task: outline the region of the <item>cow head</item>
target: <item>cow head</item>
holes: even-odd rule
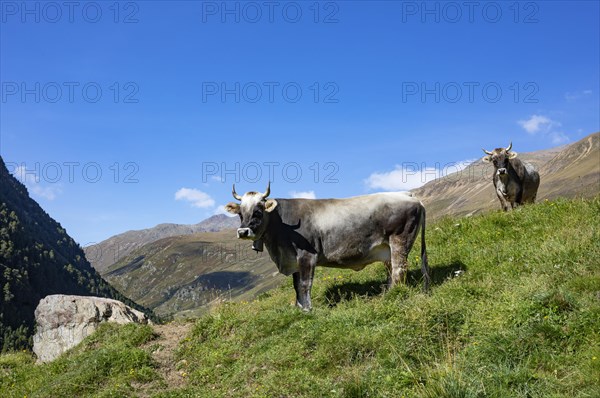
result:
[[[239,215],[241,220],[241,224],[237,231],[237,235],[239,239],[259,240],[265,232],[268,221],[269,213],[273,211],[277,205],[277,201],[273,199],[267,199],[270,193],[270,181],[266,191],[262,193],[250,191],[241,196],[236,193],[234,184],[232,192],[233,197],[242,203],[229,203],[224,208],[230,213]]]
[[[484,161],[493,163],[496,171],[495,173],[500,177],[507,175],[509,167],[509,160],[516,158],[517,154],[516,152],[511,151],[512,143],[506,148],[497,148],[490,152],[484,149],[482,150],[487,154],[481,159]]]

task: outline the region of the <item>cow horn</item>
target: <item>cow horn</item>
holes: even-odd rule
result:
[[[266,192],[263,194],[262,195],[263,199],[266,199],[270,194],[270,182],[269,180]]]
[[[492,152],[488,151],[483,148],[482,149],[486,154],[491,155],[492,155]]]
[[[512,147],[512,143],[511,141],[509,145],[506,149],[506,151],[510,151]]]
[[[235,184],[233,184],[232,194],[235,199],[241,201],[242,199],[242,197],[237,194],[235,188]]]

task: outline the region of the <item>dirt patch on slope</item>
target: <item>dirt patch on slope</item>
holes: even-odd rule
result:
[[[178,361],[176,358],[176,352],[180,343],[189,334],[194,322],[180,322],[176,321],[163,325],[154,325],[153,328],[159,337],[142,347],[150,352],[157,365],[157,373],[162,377],[161,390],[165,389],[168,390],[184,387],[187,383],[188,378],[186,361]],[[141,385],[136,388],[141,397],[151,396],[154,391],[152,385]]]

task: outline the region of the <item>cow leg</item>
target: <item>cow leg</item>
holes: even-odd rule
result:
[[[399,235],[390,235],[391,261],[391,287],[401,282],[404,283],[406,279],[406,275],[408,268],[407,254],[408,254],[406,238]]]
[[[497,192],[497,196],[500,202],[501,202],[501,206],[503,210],[504,211],[508,211],[508,203],[501,193]]]
[[[513,209],[519,205],[523,203],[523,190],[522,188],[517,191],[514,202],[515,202],[516,206],[513,207]]]
[[[390,289],[392,286],[392,265],[391,260],[384,262],[385,266],[386,266],[388,278],[387,279],[387,286],[386,284],[387,289]]]
[[[294,285],[296,292],[296,305],[306,311],[310,311],[312,307],[310,295],[314,276],[314,272],[316,265],[316,256],[310,255],[303,255],[298,257],[299,272],[294,273]]]
[[[300,292],[301,294],[300,285],[300,272],[297,272],[293,273],[293,284],[296,295],[296,306],[302,308],[301,301],[301,297]]]
[[[502,207],[505,212],[509,210],[509,205],[510,205],[512,209],[512,203],[509,202],[503,197],[502,196],[501,201]]]

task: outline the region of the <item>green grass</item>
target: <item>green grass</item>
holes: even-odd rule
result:
[[[0,396],[4,398],[43,397],[53,398],[60,397],[125,397],[134,396],[133,391],[142,384],[153,384],[157,376],[150,353],[138,347],[156,338],[151,326],[130,324],[123,326],[112,324],[102,324],[97,332],[85,339],[83,343],[50,364],[35,365],[31,353],[25,352],[14,353],[0,356]]]
[[[262,295],[257,301],[224,304],[197,320],[191,334],[182,341],[176,358],[187,381],[183,388],[165,389],[159,380],[144,390],[158,397],[600,397],[600,198],[588,200],[545,202],[507,213],[495,212],[463,219],[445,219],[427,227],[427,245],[434,280],[430,294],[422,293],[416,246],[410,254],[411,269],[407,284],[382,293],[386,277],[383,264],[375,264],[358,273],[350,271],[317,269],[313,290],[313,312],[306,314],[292,306],[294,295],[290,279],[285,286]],[[144,384],[153,378],[152,359],[135,345],[153,335],[146,327],[128,326],[128,330],[112,327],[86,341],[85,346],[52,364],[33,367],[29,355],[21,353],[1,357],[0,370],[2,377],[0,396],[136,396],[136,383]],[[128,369],[138,369],[148,379],[132,379]],[[129,340],[129,333],[148,337]],[[97,371],[89,369],[98,362]]]

